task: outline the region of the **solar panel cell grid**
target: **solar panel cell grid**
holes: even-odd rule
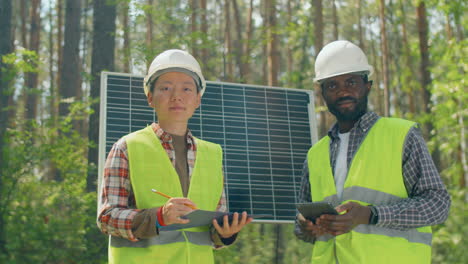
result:
[[[202,104],[189,122],[189,127],[195,136],[221,145],[223,149],[225,183],[229,209],[233,211],[246,211],[253,214],[267,214],[272,216],[260,220],[265,222],[292,222],[295,215],[295,195],[299,189],[303,161],[315,135],[315,118],[309,114],[313,113],[313,105],[309,104],[311,100],[311,91],[214,82],[207,82],[207,88],[202,100]],[[101,147],[101,158],[103,162],[113,143],[123,136],[151,124],[157,118],[147,102],[142,87],[143,77],[117,73],[102,73],[103,95],[101,109],[101,142],[106,142]],[[104,168],[101,160],[100,169]]]

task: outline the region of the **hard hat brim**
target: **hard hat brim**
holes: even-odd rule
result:
[[[183,73],[193,78],[194,80],[196,85],[199,93],[201,91],[203,86],[202,82],[197,73],[187,69],[178,67],[173,67],[171,68],[167,68],[156,72],[147,80],[146,84],[148,87],[150,92],[152,88],[152,87],[158,78],[162,75],[166,73],[173,72],[178,72]]]
[[[340,72],[328,75],[323,77],[315,78],[313,80],[314,82],[319,83],[324,80],[327,79],[338,76],[346,74],[359,73],[367,73],[368,77],[372,75],[374,70],[372,66],[370,65],[369,64],[369,69],[363,70],[353,70]]]

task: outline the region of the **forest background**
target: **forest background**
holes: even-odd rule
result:
[[[108,238],[96,228],[96,193],[100,79],[100,72],[104,70],[144,75],[148,65],[157,53],[170,48],[186,49],[200,60],[206,79],[211,80],[315,90],[319,136],[323,136],[335,119],[328,113],[312,80],[315,57],[324,44],[337,39],[347,39],[357,44],[365,51],[376,70],[369,103],[371,109],[381,115],[407,118],[420,123],[432,155],[452,198],[452,206],[449,218],[445,223],[434,227],[432,263],[468,263],[467,186],[468,178],[466,120],[468,115],[466,78],[467,64],[466,18],[467,2],[462,0],[380,0],[376,1],[356,0],[166,0],[0,0],[0,263],[106,263]],[[215,252],[216,263],[310,263],[312,246],[294,238],[292,224],[251,224],[241,234],[236,245]]]

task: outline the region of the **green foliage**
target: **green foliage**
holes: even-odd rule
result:
[[[22,49],[16,51],[2,56],[1,60],[2,64],[1,71],[2,83],[9,84],[21,73],[33,73],[38,71],[39,59],[35,51],[33,51]],[[0,96],[5,96],[13,94],[15,89],[13,85],[8,85],[4,88],[6,88]],[[6,109],[0,109],[1,111]]]
[[[468,254],[467,250],[468,246],[468,240],[465,238],[468,233],[468,225],[466,224],[468,220],[468,211],[466,207],[466,200],[468,193],[466,188],[464,189],[453,189],[451,192],[452,204],[448,220],[442,225],[437,226],[435,229],[435,235],[433,239],[433,250],[432,259],[433,263],[468,263]]]
[[[19,50],[15,53],[11,53],[4,56],[3,57],[3,63],[7,64],[8,65],[14,66],[12,70],[13,70],[14,73],[21,72],[37,72],[38,70],[38,65],[39,61],[38,56],[35,51],[25,50],[26,49],[23,49]]]
[[[266,224],[252,223],[242,230],[234,244],[226,248],[215,251],[215,263],[224,264],[234,264],[238,263],[249,264],[266,264],[275,263],[276,259],[276,235],[275,224]],[[283,255],[278,263],[289,263],[306,264],[310,263],[312,252],[312,245],[298,240],[293,233],[294,228],[294,224],[281,224],[281,239],[279,249]]]
[[[87,163],[86,158],[87,140],[79,135],[77,131],[71,130],[72,122],[88,116],[87,106],[81,103],[76,103],[71,106],[70,115],[63,119],[59,127],[55,128],[49,125],[53,122],[45,122],[42,126],[32,122],[30,129],[23,129],[13,128],[8,130],[7,135],[10,147],[7,152],[7,161],[2,190],[2,201],[3,215],[6,220],[6,231],[8,256],[0,256],[1,263],[91,263],[104,263],[107,258],[106,250],[107,246],[106,239],[98,230],[95,223],[96,209],[96,193],[89,193],[85,191]],[[59,175],[58,180],[55,173]]]
[[[443,172],[444,177],[451,182],[451,184],[457,185],[463,174],[461,162],[452,162],[459,160],[459,154],[462,141],[466,142],[467,138],[466,125],[464,120],[468,120],[468,95],[466,88],[465,74],[468,69],[468,65],[465,58],[468,51],[467,45],[468,41],[466,40],[459,42],[452,40],[448,42],[448,48],[445,40],[440,38],[438,45],[434,45],[434,57],[437,62],[432,69],[434,75],[433,88],[433,95],[435,103],[432,110],[431,120],[437,133],[435,140],[429,143],[430,145],[438,144],[439,149],[443,155],[447,165]],[[464,129],[465,138],[462,137]]]
[[[135,43],[135,48],[137,60],[143,64],[147,62],[151,62],[155,56],[165,50],[177,48],[186,49],[191,40],[191,36],[188,33],[189,28],[187,25],[189,15],[191,11],[187,5],[183,5],[178,1],[161,1],[156,4],[150,5],[136,1],[134,4],[138,14],[135,22],[138,24],[146,24],[148,19],[150,18],[153,25],[153,32],[151,32],[152,41],[149,45],[143,40]],[[181,28],[182,30],[183,34],[177,34]]]
[[[436,0],[428,0],[427,2],[428,6],[433,6],[440,10],[444,13],[448,15],[453,15],[457,21],[467,10],[467,2],[463,0],[442,0],[444,1]]]

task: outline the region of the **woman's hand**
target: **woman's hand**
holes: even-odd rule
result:
[[[232,224],[229,224],[228,214],[223,217],[223,223],[222,227],[219,225],[217,220],[213,218],[213,225],[219,234],[222,238],[228,238],[241,231],[242,228],[253,220],[253,218],[247,216],[247,214],[244,210],[241,217],[237,212],[233,214]]]
[[[192,201],[187,198],[170,198],[163,207],[162,211],[164,224],[166,225],[175,224],[186,224],[190,222],[190,220],[180,218],[180,217],[189,213],[194,210],[190,206],[196,209],[196,205]]]

